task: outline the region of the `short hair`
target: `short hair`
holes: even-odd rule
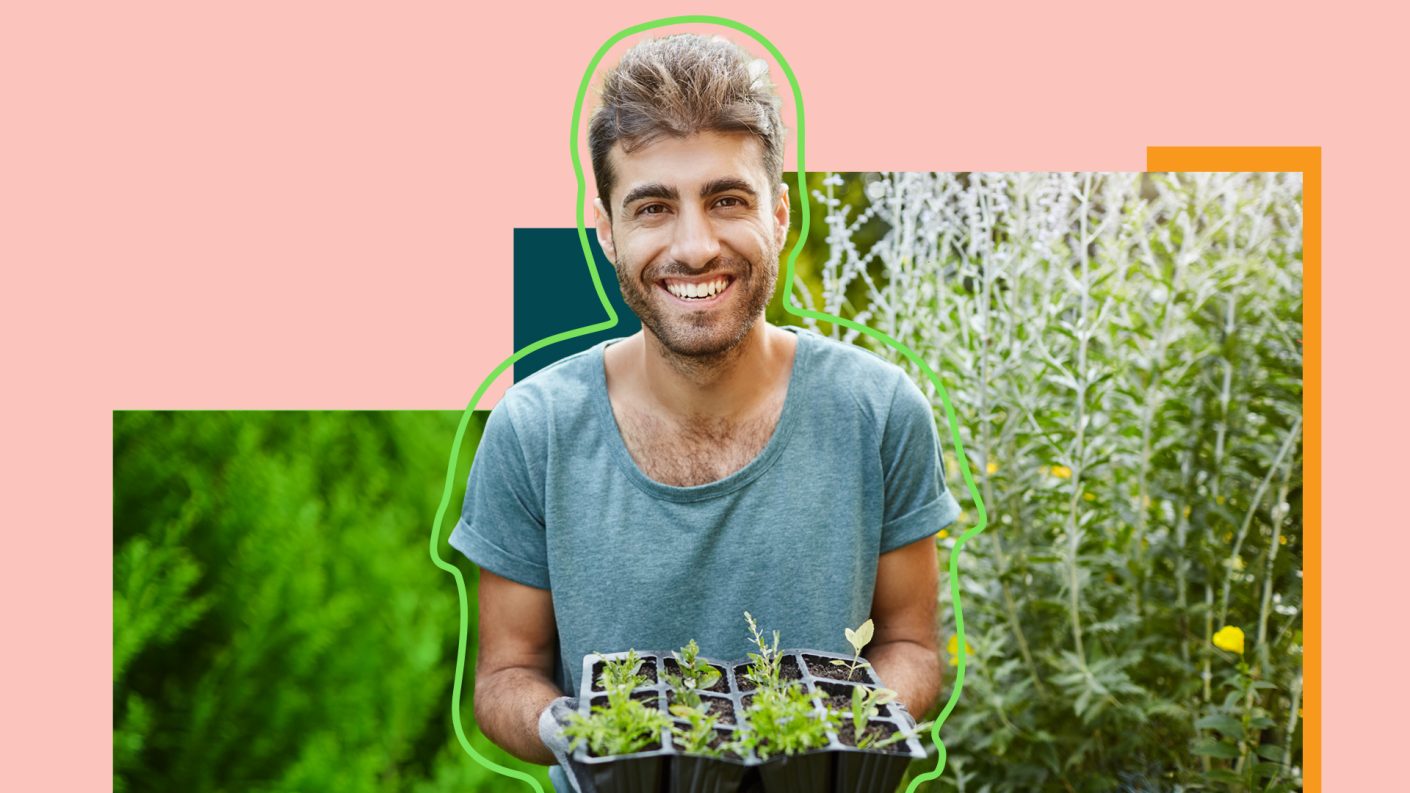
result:
[[[627,153],[667,136],[684,137],[703,131],[752,134],[761,142],[763,166],[776,185],[782,182],[784,129],[780,117],[780,100],[769,77],[768,62],[753,58],[738,45],[720,36],[707,37],[695,34],[676,34],[641,42],[629,50],[604,79],[600,103],[591,117],[588,135],[591,161],[599,194],[611,218],[611,190],[616,180],[607,156],[618,141]]]

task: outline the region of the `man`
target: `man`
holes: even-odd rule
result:
[[[565,693],[575,694],[585,653],[674,649],[696,638],[704,656],[741,659],[750,648],[743,611],[782,634],[783,646],[850,652],[842,631],[872,617],[876,634],[865,655],[913,713],[933,706],[941,684],[936,622],[937,568],[934,537],[960,510],[944,484],[937,435],[929,403],[901,369],[866,351],[805,330],[776,327],[764,321],[789,223],[788,192],[782,181],[783,131],[766,67],[723,39],[681,35],[643,42],[608,75],[588,133],[599,198],[595,202],[597,235],[643,331],[570,356],[511,387],[490,416],[470,474],[463,514],[449,541],[481,567],[479,645],[474,697],[475,719],[491,739],[522,760],[550,764],[563,747],[559,722]],[[566,790],[562,769],[554,769],[555,784]]]

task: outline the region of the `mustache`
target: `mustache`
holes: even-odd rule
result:
[[[668,278],[680,277],[685,278],[697,276],[706,273],[718,273],[725,274],[737,279],[753,270],[753,264],[746,259],[735,257],[717,257],[701,267],[693,268],[678,262],[673,262],[647,268],[642,275],[644,281],[653,282]]]

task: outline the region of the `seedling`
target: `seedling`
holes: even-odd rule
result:
[[[703,706],[699,691],[713,686],[719,679],[721,675],[720,671],[707,662],[698,659],[699,647],[693,638],[680,652],[673,652],[680,674],[663,673],[665,680],[675,692],[675,703],[700,710]]]
[[[753,751],[762,760],[778,754],[789,755],[828,746],[828,730],[835,730],[839,719],[834,711],[818,710],[806,689],[796,683],[778,687],[760,687],[745,714],[748,729],[741,732],[739,742],[744,749]]]
[[[781,663],[781,656],[778,649],[780,638],[779,632],[774,630],[772,646],[767,642],[757,624],[750,613],[746,611],[744,614],[751,633],[751,638],[759,649],[759,653],[749,653],[750,665],[745,677],[760,689],[778,689]]]
[[[880,706],[895,701],[898,695],[894,690],[884,688],[870,689],[858,686],[853,688],[852,694],[851,713],[854,729],[859,736],[865,731],[871,719],[879,715]]]
[[[688,722],[688,727],[673,723],[671,727],[673,737],[683,752],[714,757],[721,756],[728,745],[713,748],[710,744],[715,735],[716,717],[694,707],[679,704],[671,706],[670,711],[675,716]]]
[[[696,642],[693,638],[688,644],[679,651],[672,653],[679,670],[679,677],[668,675],[667,679],[673,682],[677,680],[688,682],[695,688],[701,690],[708,689],[715,685],[721,675],[721,671],[709,663],[698,658],[699,649]]]
[[[608,705],[593,705],[588,716],[573,712],[564,728],[565,735],[570,738],[570,749],[575,750],[585,743],[592,754],[599,757],[634,753],[642,750],[660,740],[662,730],[671,725],[670,719],[658,710],[648,707],[638,700],[631,697],[632,685],[608,686]]]
[[[849,628],[844,628],[844,635],[854,649],[854,658],[850,665],[845,661],[838,659],[830,661],[833,665],[849,667],[847,679],[851,680],[855,671],[860,664],[860,654],[862,650],[872,639],[874,632],[874,622],[869,618],[860,625],[855,631]]]
[[[683,706],[690,709],[703,711],[705,706],[698,691],[694,686],[694,681],[680,681],[667,673],[666,680],[672,686],[674,696],[672,709],[673,713],[675,708]]]
[[[598,680],[600,687],[610,693],[615,689],[625,689],[629,691],[647,684],[649,680],[639,672],[645,660],[637,657],[634,649],[628,651],[624,657],[616,659],[604,659],[603,668]]]

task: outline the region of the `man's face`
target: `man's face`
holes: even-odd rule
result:
[[[597,202],[597,231],[604,250],[614,263],[624,300],[661,344],[678,356],[706,358],[732,350],[761,316],[777,282],[778,254],[786,238],[788,225],[787,191],[772,183],[763,169],[761,143],[751,135],[705,132],[685,138],[666,137],[626,155],[618,144],[609,154],[617,176],[610,200],[614,202],[611,221],[606,217],[601,196]]]

